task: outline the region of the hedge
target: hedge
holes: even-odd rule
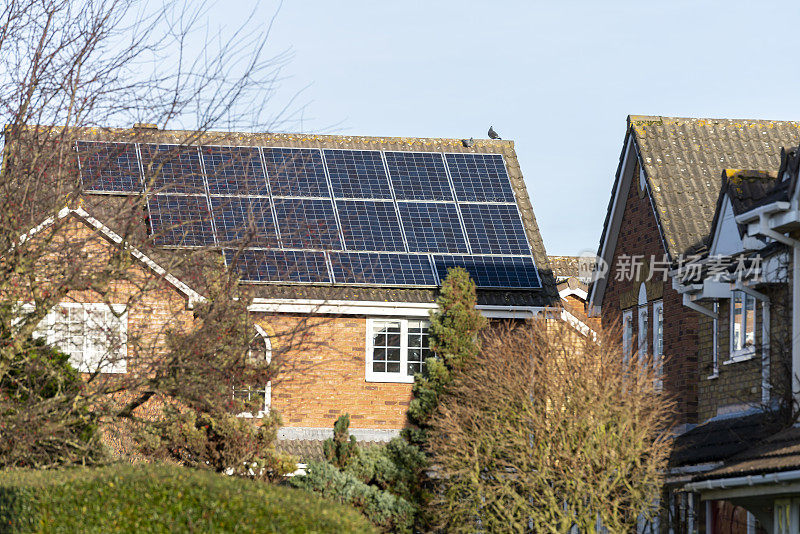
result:
[[[354,509],[339,505],[297,489],[181,467],[160,465],[125,465],[99,468],[78,468],[55,471],[8,470],[0,472],[0,533],[121,532],[154,533],[185,532],[375,532],[373,527]]]

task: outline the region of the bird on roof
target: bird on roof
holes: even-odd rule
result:
[[[490,126],[488,133],[489,138],[494,139],[501,139],[501,138],[498,134],[493,128],[493,126]]]
[[[463,146],[469,148],[473,146],[474,144],[474,138],[471,137],[470,139],[462,139],[461,141]]]

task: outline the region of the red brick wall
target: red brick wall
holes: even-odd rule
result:
[[[653,284],[656,296],[663,290],[664,342],[664,391],[676,401],[676,424],[697,423],[697,394],[698,354],[697,339],[699,314],[683,306],[681,296],[672,288],[671,280],[660,284]],[[609,328],[622,322],[621,295],[632,293],[637,296],[641,281],[615,280],[619,256],[643,255],[648,259],[653,256],[660,260],[665,252],[649,196],[639,189],[639,170],[637,165],[629,188],[620,231],[608,274],[608,280],[602,306],[602,328]],[[648,331],[648,347],[652,348],[653,298],[648,294],[648,313],[650,320]],[[634,305],[633,320],[634,340],[638,332],[638,307]]]
[[[284,315],[265,315],[256,319],[271,336],[273,347],[273,360],[279,372],[272,386],[272,408],[281,414],[285,427],[330,427],[341,414],[350,413],[351,428],[400,429],[407,425],[406,413],[411,399],[411,384],[365,382],[366,335],[366,317],[339,317],[329,316],[315,317]]]

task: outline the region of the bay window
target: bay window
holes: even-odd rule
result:
[[[425,320],[403,319],[369,319],[367,323],[366,358],[365,379],[371,382],[390,382],[413,383],[414,375],[425,371],[425,360],[433,355],[429,345],[429,322]]]

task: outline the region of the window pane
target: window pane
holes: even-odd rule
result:
[[[732,321],[733,329],[732,333],[733,339],[733,350],[741,350],[743,346],[742,334],[743,330],[743,312],[742,293],[737,291],[738,292],[734,292],[732,316]]]
[[[399,361],[395,363],[388,363],[387,366],[387,372],[395,373],[399,373],[400,371],[400,363]]]
[[[373,372],[379,373],[386,372],[386,366],[385,362],[373,362]]]
[[[376,361],[385,361],[386,359],[386,349],[381,347],[380,349],[376,347],[373,352],[373,360]]]
[[[409,362],[408,364],[407,373],[410,377],[418,373],[422,373],[422,364]]]
[[[745,320],[745,333],[744,346],[747,347],[753,346],[755,342],[755,298],[750,295],[745,295],[745,303],[746,307]]]
[[[387,350],[386,354],[388,362],[389,361],[393,361],[400,362],[401,352],[399,348],[391,348]]]
[[[398,333],[391,333],[387,335],[386,340],[386,346],[393,347],[400,347],[400,334]]]

